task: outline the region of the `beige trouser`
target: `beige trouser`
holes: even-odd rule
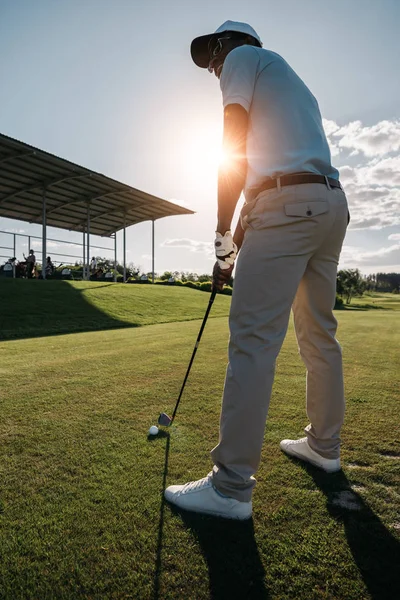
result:
[[[220,492],[242,501],[250,501],[255,482],[254,476],[259,464],[270,397],[274,378],[275,362],[286,334],[291,308],[294,314],[295,329],[301,355],[307,370],[307,413],[310,423],[305,429],[310,446],[325,458],[338,458],[340,443],[339,431],[343,422],[345,408],[341,348],[335,337],[337,323],[332,311],[335,302],[337,265],[347,226],[348,209],[345,193],[338,188],[329,188],[324,184],[304,184],[263,191],[254,202],[245,205],[242,211],[242,224],[245,230],[244,242],[238,258],[230,314],[229,363],[226,376],[221,415],[219,444],[210,452],[214,463],[213,483]]]

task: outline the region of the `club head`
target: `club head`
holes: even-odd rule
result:
[[[171,418],[165,413],[161,413],[159,416],[158,420],[158,424],[161,426],[165,426],[168,427],[171,423]]]

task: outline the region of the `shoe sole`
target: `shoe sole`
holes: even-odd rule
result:
[[[327,473],[333,473],[338,472],[341,470],[341,466],[332,468],[325,468],[325,467],[309,458],[307,458],[292,451],[290,451],[281,447],[281,449],[285,454],[289,456],[310,464],[322,470]]]
[[[167,498],[164,499],[174,508],[184,512],[193,513],[200,515],[200,514],[211,516],[218,518],[222,518],[230,520],[238,520],[243,521],[248,520],[252,518],[252,513],[247,516],[240,516],[228,515],[225,513],[217,513],[214,511],[201,510],[201,511],[193,509],[189,509],[181,506],[173,501]]]

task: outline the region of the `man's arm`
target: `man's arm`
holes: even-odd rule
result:
[[[236,245],[237,245],[238,251],[238,253],[242,245],[244,236],[244,231],[242,227],[240,218],[239,217],[238,222],[233,236],[233,240]]]
[[[216,231],[223,235],[231,228],[232,220],[238,200],[242,192],[245,182],[247,170],[246,144],[248,124],[248,113],[240,104],[229,104],[224,111],[224,127],[223,148],[225,156],[224,164],[220,166],[218,177],[218,221]],[[227,284],[233,271],[234,265],[226,269],[221,269],[217,262],[214,267],[213,274],[213,282],[215,287],[220,290]],[[239,250],[242,244],[244,233],[239,219],[234,235],[234,241]]]
[[[225,157],[224,164],[220,166],[218,177],[218,216],[217,231],[223,235],[226,231],[230,230],[232,221],[236,206],[244,186],[247,172],[246,144],[248,124],[248,114],[244,108],[238,104],[229,104],[224,111],[224,123],[223,146]]]

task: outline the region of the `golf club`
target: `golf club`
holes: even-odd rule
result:
[[[171,418],[165,413],[161,413],[158,419],[158,424],[165,427],[171,426],[174,420],[182,395],[184,388],[190,372],[191,367],[195,357],[201,338],[204,329],[211,309],[213,303],[217,292],[216,288],[213,288],[211,294],[206,312],[199,332],[188,368],[180,391],[179,396],[177,401]]]

